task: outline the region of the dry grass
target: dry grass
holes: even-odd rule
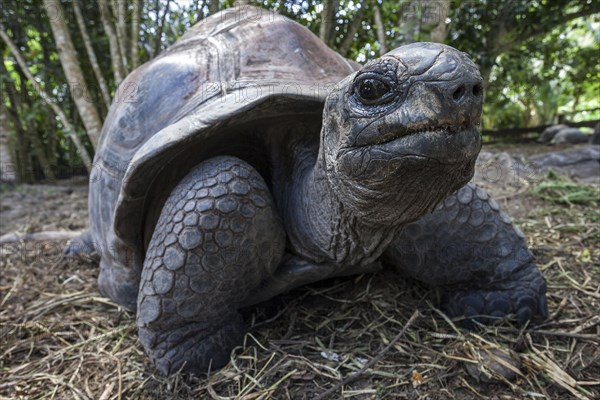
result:
[[[520,330],[506,323],[472,332],[462,330],[435,308],[435,292],[389,272],[323,282],[297,290],[246,312],[248,333],[227,367],[206,377],[157,376],[137,340],[134,315],[98,295],[95,281],[98,267],[92,262],[63,259],[58,252],[59,246],[7,246],[2,249],[0,284],[0,398],[5,399],[272,399],[312,399],[334,388],[326,399],[521,399],[592,399],[600,397],[600,214],[592,204],[556,204],[525,193],[519,195],[532,205],[519,222],[529,239],[548,282],[550,317],[542,326]]]

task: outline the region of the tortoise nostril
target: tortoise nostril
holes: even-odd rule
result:
[[[472,92],[475,97],[479,97],[481,95],[483,90],[482,89],[481,85],[475,85],[472,90]]]
[[[454,100],[457,101],[461,100],[466,90],[464,85],[461,85],[454,91],[453,96],[452,94]]]

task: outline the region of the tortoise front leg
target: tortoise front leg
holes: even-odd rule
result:
[[[166,374],[181,370],[189,372],[206,372],[209,368],[216,369],[226,364],[232,349],[241,342],[243,335],[243,321],[237,310],[245,301],[252,289],[272,274],[282,258],[285,242],[285,234],[275,211],[269,190],[260,175],[248,164],[234,157],[217,157],[204,162],[193,169],[175,188],[164,206],[148,248],[140,283],[137,319],[140,341],[158,369]]]
[[[383,260],[404,273],[423,282],[442,289],[442,307],[452,317],[474,318],[486,322],[512,314],[521,326],[534,317],[546,318],[547,313],[545,280],[533,261],[533,257],[520,230],[513,225],[509,217],[499,210],[497,203],[473,183],[469,183],[444,201],[434,212],[404,227],[389,249],[384,253]]]

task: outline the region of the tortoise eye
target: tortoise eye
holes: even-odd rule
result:
[[[387,83],[382,80],[371,77],[362,79],[357,82],[356,89],[357,96],[362,103],[367,105],[380,104],[386,101],[393,90]]]

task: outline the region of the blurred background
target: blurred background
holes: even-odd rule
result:
[[[484,141],[518,141],[536,137],[548,126],[559,123],[592,128],[600,118],[600,2],[591,0],[380,1],[375,0],[283,1],[115,0],[2,0],[0,20],[0,49],[3,61],[0,65],[0,152],[3,174],[21,182],[48,181],[78,173],[85,174],[110,103],[117,94],[116,89],[125,76],[139,65],[153,58],[176,40],[191,26],[210,15],[227,8],[257,5],[284,15],[306,26],[330,46],[346,57],[363,63],[401,45],[417,41],[443,42],[469,53],[480,66],[485,82]]]

